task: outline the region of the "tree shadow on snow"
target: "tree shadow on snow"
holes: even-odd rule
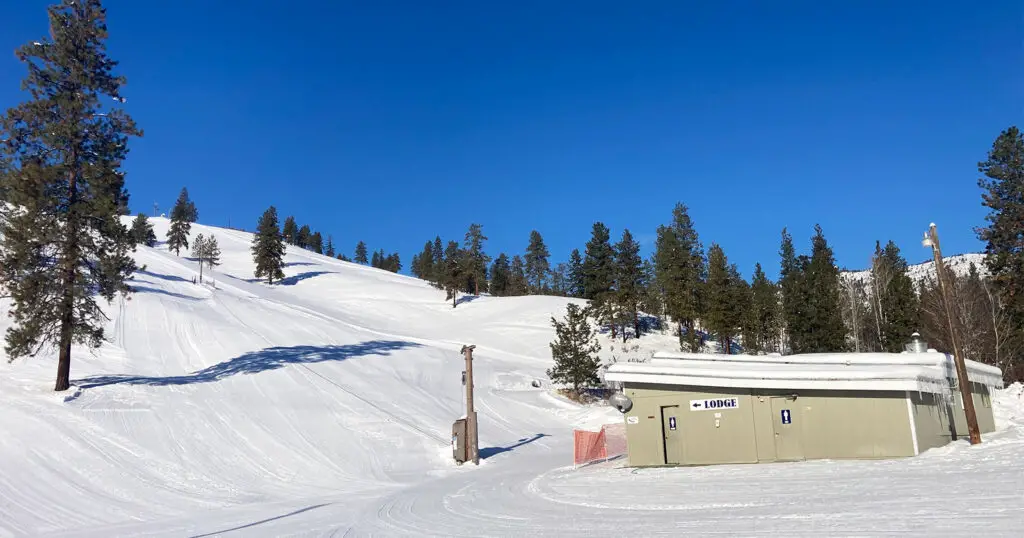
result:
[[[191,283],[191,280],[183,277],[171,275],[167,275],[156,273],[147,270],[139,269],[134,272],[137,274],[143,275],[168,281],[179,282],[186,282]]]
[[[284,278],[277,282],[279,285],[294,285],[301,281],[325,274],[334,274],[334,272],[328,271],[312,271],[308,272],[302,273],[293,276]]]
[[[287,262],[283,265],[286,267],[299,266],[311,266],[316,265],[316,264],[309,262]]]
[[[479,455],[481,459],[486,459],[502,453],[509,452],[519,447],[533,442],[547,436],[547,434],[540,433],[528,438],[521,439],[515,444],[505,447],[487,447],[479,449]]]
[[[227,377],[242,374],[255,374],[265,371],[277,369],[289,364],[308,364],[331,361],[341,361],[356,357],[372,355],[389,355],[392,351],[421,346],[413,342],[376,340],[348,345],[275,347],[247,353],[229,360],[186,375],[160,377],[119,375],[86,377],[73,383],[82,389],[87,389],[116,384],[168,386],[215,382]]]
[[[463,295],[456,299],[455,305],[459,305],[471,302],[480,298],[480,295]]]
[[[142,293],[150,293],[164,295],[190,301],[199,301],[201,298],[164,290],[147,286],[135,285],[131,285],[133,292]]]

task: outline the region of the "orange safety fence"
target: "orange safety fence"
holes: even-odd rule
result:
[[[602,427],[600,431],[574,430],[574,465],[578,465],[603,460],[621,455],[626,453],[627,447],[624,424],[610,424]]]

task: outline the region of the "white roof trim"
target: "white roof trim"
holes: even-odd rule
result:
[[[854,353],[808,354],[788,356],[759,356],[660,352],[655,354],[650,363],[621,363],[610,366],[604,376],[609,381],[655,384],[744,388],[899,391],[949,393],[951,381],[957,377],[951,356],[939,353]],[[974,382],[1002,388],[1002,372],[997,368],[972,361],[966,361],[969,379]]]

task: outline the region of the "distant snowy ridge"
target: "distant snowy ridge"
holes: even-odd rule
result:
[[[988,271],[985,265],[985,253],[966,253],[951,256],[943,257],[943,262],[945,266],[953,271],[956,275],[961,276],[969,274],[972,262],[981,276],[986,276]],[[907,272],[914,284],[919,284],[929,278],[934,278],[935,273],[934,260],[908,266]],[[857,281],[866,284],[870,279],[870,269],[854,271],[845,270],[841,272],[841,278]]]

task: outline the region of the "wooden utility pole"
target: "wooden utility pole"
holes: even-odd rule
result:
[[[932,247],[937,275],[943,300],[951,342],[953,347],[954,360],[969,432],[971,445],[982,443],[970,384],[967,371],[953,319],[950,284],[947,280],[946,272],[943,264],[939,240],[936,226],[933,222],[925,236],[923,244]]]
[[[466,395],[467,429],[467,458],[471,460],[478,465],[479,461],[477,417],[474,407],[473,383],[472,356],[475,345],[464,346],[461,351],[464,354],[466,362]]]

